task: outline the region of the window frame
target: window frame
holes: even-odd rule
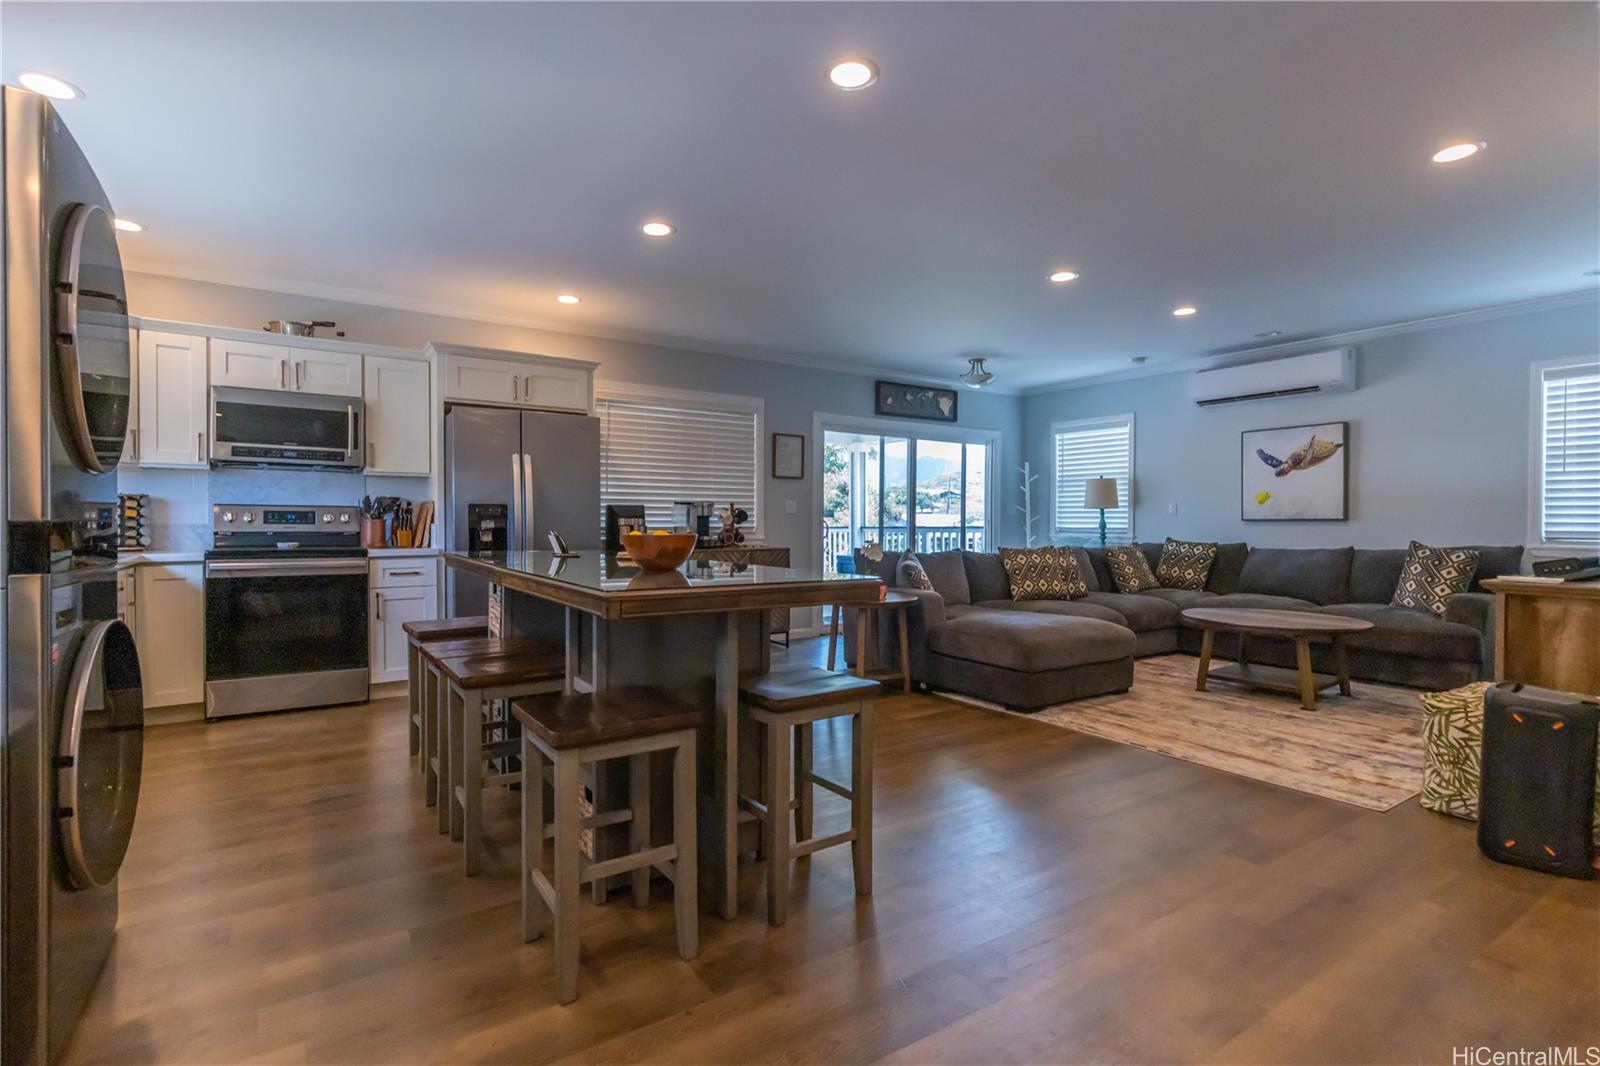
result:
[[[1600,542],[1548,541],[1544,535],[1543,511],[1544,507],[1544,454],[1543,449],[1545,430],[1544,376],[1549,370],[1590,368],[1600,372],[1600,355],[1538,361],[1530,364],[1528,473],[1528,490],[1526,504],[1527,533],[1525,542],[1532,550],[1570,554],[1576,549],[1593,549],[1600,552]]]
[[[596,380],[594,387],[595,415],[600,418],[600,408],[606,401],[675,404],[686,407],[746,413],[754,416],[753,464],[754,476],[754,501],[750,524],[744,527],[747,546],[764,544],[765,481],[768,474],[763,446],[765,439],[765,401],[761,397],[659,386],[640,383],[605,380]],[[602,433],[602,482],[600,487],[603,501],[604,479],[603,470],[605,441]]]
[[[1058,523],[1060,482],[1058,437],[1064,432],[1125,423],[1128,436],[1126,481],[1128,498],[1124,501],[1128,517],[1127,536],[1130,542],[1135,542],[1136,484],[1136,415],[1132,412],[1051,422],[1049,439],[1050,453],[1050,533],[1051,537],[1082,536],[1084,531],[1060,527]]]

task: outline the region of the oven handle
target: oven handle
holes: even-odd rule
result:
[[[344,575],[367,575],[366,560],[347,560],[343,559],[323,560],[312,559],[288,561],[266,560],[219,560],[206,563],[206,576],[221,578],[317,576]]]

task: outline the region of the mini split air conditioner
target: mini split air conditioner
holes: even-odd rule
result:
[[[1272,398],[1352,391],[1355,387],[1355,349],[1345,348],[1256,363],[1197,372],[1190,377],[1190,397],[1201,407]]]

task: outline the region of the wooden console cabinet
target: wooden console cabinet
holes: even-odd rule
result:
[[[1547,583],[1506,579],[1489,579],[1482,584],[1495,595],[1494,675],[1497,680],[1518,681],[1551,689],[1600,696],[1600,583]]]

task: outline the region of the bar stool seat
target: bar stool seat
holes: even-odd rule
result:
[[[543,657],[553,645],[547,642],[518,638],[492,638],[480,633],[476,636],[451,635],[425,641],[413,639],[410,646],[418,664],[416,690],[419,714],[420,757],[425,805],[439,807],[439,832],[449,831],[449,804],[439,803],[441,781],[448,776],[449,739],[447,734],[448,681],[439,669],[439,662],[445,658],[526,651]],[[448,619],[407,624],[421,626]],[[442,626],[439,632],[448,633]]]
[[[407,673],[409,712],[409,757],[416,760],[418,772],[425,778],[425,794],[430,786],[426,783],[429,761],[433,755],[429,730],[425,722],[424,701],[421,684],[424,674],[421,648],[423,644],[447,640],[488,636],[488,616],[474,616],[457,618],[420,620],[403,623],[402,628],[408,639]]]
[[[845,843],[851,844],[855,887],[858,895],[872,894],[872,781],[874,710],[872,702],[883,690],[877,681],[814,667],[802,667],[743,678],[740,687],[741,711],[764,730],[762,787],[760,798],[739,796],[739,805],[761,821],[766,870],[768,924],[779,927],[786,919],[790,860]],[[851,781],[848,787],[812,772],[813,726],[818,721],[842,717],[852,718]],[[814,806],[813,785],[827,789],[850,801],[850,829],[824,837],[813,836]],[[789,811],[794,810],[792,842]]]
[[[463,842],[465,874],[473,877],[480,870],[482,850],[482,800],[484,788],[513,783],[515,773],[485,774],[485,759],[507,758],[518,753],[510,717],[486,723],[484,712],[496,702],[562,690],[565,682],[565,650],[560,644],[524,638],[478,638],[470,640],[449,641],[423,646],[430,678],[435,679],[435,713],[440,735],[436,783],[440,830]],[[498,743],[485,744],[485,730],[508,734]]]
[[[511,712],[522,728],[522,844],[521,883],[524,942],[540,937],[538,901],[550,911],[553,920],[557,1000],[565,1005],[576,998],[578,966],[578,890],[582,883],[630,872],[635,907],[648,906],[651,870],[658,869],[672,881],[678,949],[681,958],[692,959],[698,952],[695,737],[706,716],[702,710],[649,687],[627,687],[592,694],[552,693],[514,701]],[[580,767],[623,757],[629,761],[628,808],[582,817],[579,808]],[[670,844],[652,846],[650,823],[650,760],[662,750],[673,752],[673,831]],[[581,830],[628,823],[630,853],[600,861],[587,861],[581,850]],[[545,763],[552,765],[553,825],[547,832],[544,821]],[[554,836],[553,877],[543,872],[544,839]]]

